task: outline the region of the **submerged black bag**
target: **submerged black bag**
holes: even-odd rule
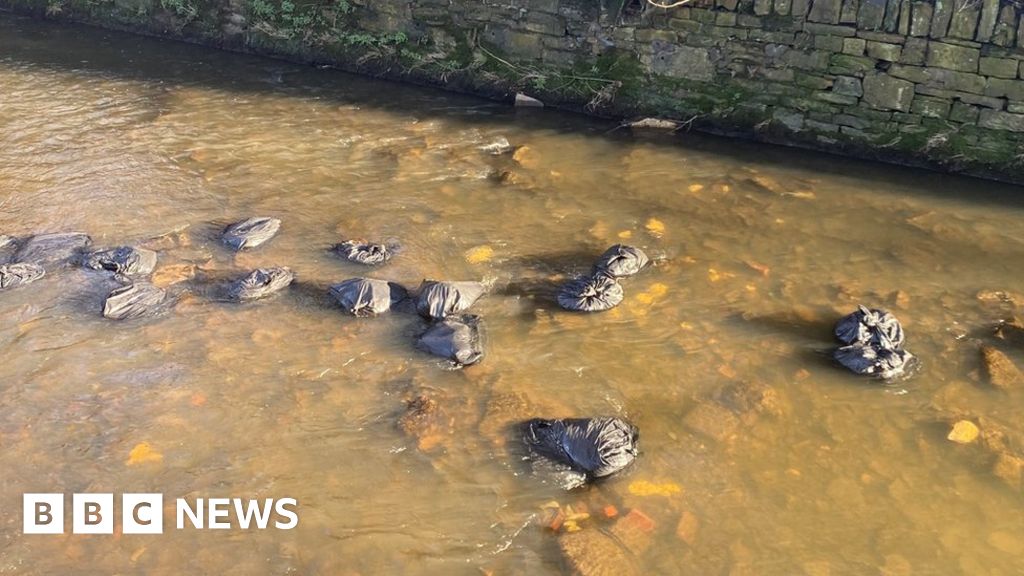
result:
[[[393,248],[388,245],[351,240],[341,243],[334,247],[335,252],[344,258],[352,262],[372,266],[382,265],[391,259],[393,252]]]
[[[229,226],[223,231],[222,239],[225,244],[236,250],[242,250],[256,247],[273,238],[280,229],[281,221],[275,218],[265,217],[252,217]]]
[[[461,317],[452,317],[432,324],[419,338],[416,344],[419,349],[449,360],[456,367],[468,366],[479,362],[483,357],[484,352],[481,335],[481,322],[478,316],[466,315]]]
[[[594,265],[595,271],[616,278],[636,275],[642,268],[648,264],[649,260],[645,253],[638,248],[626,245],[616,244],[603,253]]]
[[[151,250],[135,248],[130,246],[122,246],[94,252],[83,258],[83,267],[95,270],[106,270],[123,275],[147,275],[151,273],[157,264],[157,253]]]
[[[868,343],[890,349],[900,349],[904,342],[904,334],[900,322],[889,312],[877,309],[869,309],[861,304],[856,311],[839,320],[835,327],[835,334],[838,340],[844,344]]]
[[[110,319],[122,320],[152,315],[163,310],[166,292],[162,289],[146,282],[138,282],[120,287],[110,292],[104,303],[103,316]]]
[[[294,273],[288,268],[280,267],[256,269],[244,277],[233,282],[228,286],[227,293],[228,299],[238,301],[250,301],[267,297],[283,289],[291,284],[294,279]]]
[[[401,301],[407,297],[407,291],[400,285],[382,280],[361,278],[353,278],[331,286],[329,292],[343,309],[352,315],[361,317],[372,316],[388,312],[393,305]]]
[[[557,302],[563,308],[573,311],[582,311],[591,312],[608,310],[621,303],[624,297],[623,289],[614,278],[600,274],[595,276],[578,278],[564,285],[557,294]]]
[[[13,255],[12,262],[17,263],[31,263],[47,268],[54,265],[66,264],[77,261],[83,251],[88,248],[91,243],[91,238],[83,233],[50,233],[31,236],[22,243]]]
[[[486,291],[482,283],[469,281],[453,282],[442,282],[425,280],[421,285],[416,296],[416,309],[419,314],[429,319],[439,320],[466,310],[474,304]]]
[[[0,290],[14,288],[21,285],[28,284],[37,280],[45,275],[45,271],[43,267],[35,264],[27,263],[18,263],[12,264],[0,265]]]
[[[525,423],[524,439],[529,449],[537,455],[571,467],[593,478],[605,477],[624,469],[636,459],[637,451],[638,430],[633,426],[620,418],[605,417],[599,418],[549,420],[535,418]]]

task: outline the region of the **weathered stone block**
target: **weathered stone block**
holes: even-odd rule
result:
[[[669,27],[673,30],[675,30],[692,33],[699,32],[701,28],[701,24],[698,22],[693,20],[675,19],[671,19],[669,22]]]
[[[966,103],[976,105],[993,109],[1000,110],[1004,108],[1005,102],[1002,98],[992,97],[964,92],[954,92],[955,96]]]
[[[962,123],[976,123],[980,115],[980,111],[977,107],[957,101],[954,101],[949,115],[949,120]]]
[[[980,13],[978,3],[974,0],[954,0],[954,7],[949,30],[948,35],[955,38],[968,39],[973,39],[976,32]]]
[[[946,36],[952,15],[953,0],[935,0],[933,11],[934,12],[930,27],[930,37],[936,39]]]
[[[778,82],[792,82],[795,77],[795,71],[790,68],[762,68],[758,70],[758,74],[768,80]]]
[[[905,42],[906,38],[897,34],[893,34],[881,31],[858,30],[857,37],[862,38],[866,40],[894,44],[902,44]]]
[[[843,47],[843,38],[834,36],[827,36],[817,35],[819,36],[814,36],[813,41],[814,48],[832,52],[841,52]]]
[[[798,50],[789,50],[784,54],[782,59],[784,63],[792,67],[805,70],[826,70],[829,65],[829,61],[830,53],[822,51],[812,51],[806,52]]]
[[[906,125],[916,125],[920,124],[922,120],[922,116],[916,114],[900,113],[898,112],[893,114],[893,120],[898,123]]]
[[[860,5],[860,0],[844,0],[840,14],[840,23],[845,24],[857,24],[857,15]]]
[[[729,11],[735,11],[739,3],[739,0],[716,0],[716,5]]]
[[[863,82],[863,101],[876,108],[884,110],[894,110],[906,112],[910,110],[911,105],[914,95],[914,86],[912,82],[891,76],[885,73],[874,72],[865,75]]]
[[[938,68],[927,68],[929,78],[928,83],[933,87],[970,93],[975,94],[981,94],[985,91],[986,82],[985,77],[976,74],[970,73],[947,70]]]
[[[659,30],[646,28],[636,30],[635,35],[636,40],[640,42],[649,42],[658,41],[666,43],[674,43],[678,41],[678,36],[675,32],[668,30]]]
[[[859,29],[864,30],[882,30],[886,6],[886,0],[861,0],[857,18],[857,24]]]
[[[774,0],[774,11],[776,14],[785,16],[790,14],[791,6],[791,0]]]
[[[700,48],[674,45],[656,42],[654,48],[654,53],[651,65],[652,72],[666,76],[701,81],[710,81],[714,79],[714,66],[711,60],[709,50],[705,48]]]
[[[807,22],[804,26],[804,30],[810,33],[817,34],[826,34],[844,37],[851,37],[856,36],[857,31],[855,27],[823,24],[819,24],[811,22]]]
[[[991,41],[997,45],[1006,47],[1010,47],[1014,45],[1015,38],[1017,31],[1017,18],[1016,9],[1011,4],[1004,4],[1001,8],[999,17],[996,24]]]
[[[975,39],[981,42],[989,42],[992,37],[998,15],[1000,2],[999,0],[982,0],[982,8],[977,31]]]
[[[834,81],[829,78],[803,72],[798,72],[794,78],[794,82],[797,86],[813,90],[824,90],[833,86]]]
[[[863,94],[862,82],[859,78],[847,76],[837,76],[833,82],[832,90],[836,93],[856,97],[861,97]]]
[[[908,38],[902,50],[899,62],[904,64],[915,65],[924,65],[928,42],[925,38]]]
[[[1024,114],[1024,102],[1009,102],[1007,106],[1007,111],[1013,113]]]
[[[889,62],[896,62],[900,60],[902,45],[870,41],[866,42],[866,54],[870,57]]]
[[[932,78],[927,68],[915,66],[907,66],[898,64],[890,67],[889,74],[895,77],[905,79],[917,83],[923,83],[927,82]]]
[[[786,108],[776,108],[772,113],[772,119],[785,126],[788,130],[796,132],[802,129],[804,122],[804,117],[802,113],[798,111]]]
[[[977,72],[980,55],[979,49],[965,47],[942,42],[931,41],[928,46],[926,62],[928,66],[966,72]]]
[[[923,117],[938,118],[944,118],[949,114],[952,102],[951,101],[933,97],[918,95],[913,100],[911,111]]]
[[[883,24],[883,30],[893,33],[897,32],[897,27],[899,20],[899,12],[901,0],[887,0]]]
[[[987,86],[984,90],[984,95],[998,98],[1005,97],[1014,100],[1024,100],[1024,81],[995,78],[990,78]]]
[[[866,48],[866,41],[858,38],[845,38],[843,41],[842,53],[857,56],[863,56]]]
[[[903,36],[908,36],[910,33],[911,9],[911,0],[901,0],[899,19],[899,24],[897,33]]]
[[[865,118],[848,114],[839,114],[834,116],[834,122],[840,125],[853,127],[854,128],[863,129],[867,127],[871,124],[870,120]]]
[[[1024,114],[1017,114],[994,110],[987,109],[981,110],[978,122],[979,127],[1002,130],[1017,132],[1024,132]]]
[[[719,12],[715,14],[715,24],[719,26],[735,26],[737,21],[737,14],[733,12]]]
[[[804,18],[806,15],[810,4],[810,0],[791,0],[791,15],[798,18]]]
[[[912,5],[912,11],[910,27],[910,32],[911,36],[919,37],[928,36],[930,31],[930,27],[933,16],[933,9],[932,4],[925,2],[914,2]]]
[[[738,14],[737,19],[737,25],[744,27],[761,29],[761,19],[760,17],[748,14]]]
[[[1019,62],[1017,60],[1009,59],[986,57],[981,57],[979,64],[979,73],[986,76],[994,76],[1000,78],[1017,78]]]
[[[814,0],[811,6],[810,12],[807,19],[812,22],[818,22],[832,24],[838,24],[842,5],[841,0]]]
[[[763,16],[768,14],[771,12],[772,4],[772,0],[754,0],[754,12],[756,15]]]
[[[871,58],[855,56],[844,54],[835,54],[830,59],[829,72],[834,74],[847,75],[862,75],[867,71],[875,69],[875,61]]]
[[[834,104],[845,105],[853,105],[857,103],[857,98],[852,96],[845,95],[827,91],[820,91],[813,94],[816,99]]]

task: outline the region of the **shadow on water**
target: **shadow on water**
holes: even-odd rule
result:
[[[61,25],[0,13],[0,59],[67,72],[85,72],[175,87],[192,86],[250,94],[276,93],[300,99],[329,99],[345,105],[373,108],[404,116],[453,118],[483,125],[501,126],[513,122],[522,129],[587,134],[620,142],[644,141],[681,151],[681,161],[690,153],[727,157],[754,165],[804,170],[824,176],[849,177],[908,194],[1024,208],[1024,198],[1018,186],[959,176],[957,186],[950,186],[949,176],[922,169],[883,165],[874,162],[836,157],[830,154],[702,134],[633,133],[628,130],[617,130],[614,122],[551,110],[519,110],[501,103],[427,87],[413,87],[384,80],[361,77],[353,83],[353,75],[333,69],[322,69],[254,55],[224,52],[190,44],[80,26]],[[89,60],[75,58],[78,53],[89,53]],[[137,50],[124,50],[125,45],[137,46]]]

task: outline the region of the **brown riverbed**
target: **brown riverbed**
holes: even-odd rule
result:
[[[648,574],[1019,574],[1024,568],[1024,497],[1013,459],[1024,457],[1023,389],[994,390],[980,370],[979,346],[989,344],[1024,364],[1024,348],[993,336],[993,327],[1023,306],[1024,200],[1021,188],[697,136],[632,135],[611,125],[553,112],[518,112],[499,104],[182,45],[0,16],[0,233],[85,230],[98,245],[141,244],[160,250],[157,282],[186,290],[194,279],[266,265],[291,265],[302,285],[272,300],[239,307],[185,295],[173,313],[156,320],[115,323],[99,317],[105,286],[92,274],[70,269],[0,297],[0,574],[560,574],[567,570],[557,534],[544,526],[551,502],[593,515],[577,522],[589,550]],[[349,237],[399,240],[404,248],[392,263],[369,274],[415,287],[423,277],[486,280],[492,292],[474,308],[487,322],[487,356],[481,365],[449,372],[411,346],[421,322],[408,314],[356,320],[322,304],[316,289],[368,271],[338,260],[325,249]],[[292,497],[299,500],[300,525],[292,531],[167,531],[161,536],[22,536],[21,495],[26,492],[162,492],[166,497]],[[505,423],[520,417],[599,415],[627,417],[641,429],[641,457],[626,474],[570,494],[529,476]],[[831,322],[862,302],[898,314],[923,368],[913,379],[888,386],[851,376],[829,363]],[[594,315],[565,314],[551,305],[549,285],[584,270],[607,245],[622,241],[643,247],[657,264],[625,282],[626,300],[615,311]],[[216,243],[214,225],[253,214],[281,217],[282,233],[257,251],[235,255]],[[398,424],[409,400],[424,395],[440,413],[425,426]],[[606,550],[615,522],[599,519],[606,505],[645,521]],[[962,418],[978,424],[982,437],[965,446],[946,440],[951,424]],[[477,149],[503,137],[520,149],[495,157]]]

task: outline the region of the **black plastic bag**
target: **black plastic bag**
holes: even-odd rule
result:
[[[611,417],[548,420],[544,419],[533,419],[524,424],[524,439],[529,449],[537,456],[548,459],[584,473],[591,478],[605,477],[620,471],[632,463],[637,455],[638,430],[622,419]]]
[[[119,320],[131,319],[154,314],[162,310],[166,295],[165,290],[145,282],[137,282],[129,285],[119,287],[110,292],[104,303],[103,316],[110,319]]]
[[[860,343],[841,347],[833,352],[833,357],[842,365],[856,374],[876,376],[885,380],[897,379],[907,374],[916,362],[916,358],[908,351],[900,349],[889,349],[867,343]]]
[[[33,282],[46,275],[43,267],[36,264],[26,263],[16,263],[14,264],[0,265],[0,290],[13,288]]]
[[[122,275],[149,275],[155,267],[157,262],[157,255],[155,251],[127,246],[113,248],[94,252],[83,258],[83,267],[95,270],[107,270]]]
[[[902,347],[904,342],[904,334],[900,322],[889,312],[877,309],[869,309],[861,304],[856,311],[839,320],[835,327],[835,334],[838,340],[844,344],[849,345],[861,343],[868,343],[888,349],[898,349]]]
[[[362,241],[351,240],[341,243],[334,247],[335,252],[344,258],[352,262],[372,266],[376,266],[381,265],[389,261],[393,254],[393,247],[385,244],[370,243]]]
[[[47,268],[51,266],[65,264],[77,261],[83,251],[88,248],[91,243],[91,239],[87,234],[75,232],[71,233],[54,233],[34,235],[25,240],[19,247],[12,258],[13,263],[31,263]]]
[[[482,283],[468,281],[454,282],[441,282],[425,280],[419,288],[416,298],[416,310],[420,315],[430,319],[439,320],[465,311],[473,305],[486,291]]]
[[[638,248],[626,245],[616,244],[603,253],[594,265],[595,271],[609,276],[613,278],[620,278],[635,275],[648,264],[649,260],[645,253]]]
[[[223,243],[236,250],[252,249],[259,246],[274,237],[280,229],[281,221],[275,218],[265,217],[252,217],[245,220],[232,224],[225,229],[222,236]]]
[[[557,302],[563,308],[573,311],[595,312],[608,310],[621,303],[624,297],[623,289],[614,278],[600,274],[595,276],[578,278],[564,285],[557,294]]]
[[[361,278],[353,278],[331,286],[329,292],[342,308],[353,315],[361,317],[372,316],[388,312],[393,305],[407,298],[407,291],[400,285],[382,280]]]
[[[227,298],[235,301],[251,301],[267,297],[289,286],[294,279],[294,273],[287,267],[273,267],[256,269],[244,277],[232,282],[227,289]]]
[[[484,353],[481,332],[481,321],[478,316],[470,315],[448,318],[433,324],[418,338],[416,346],[420,349],[433,355],[448,359],[454,367],[468,366],[479,362],[483,357]]]

